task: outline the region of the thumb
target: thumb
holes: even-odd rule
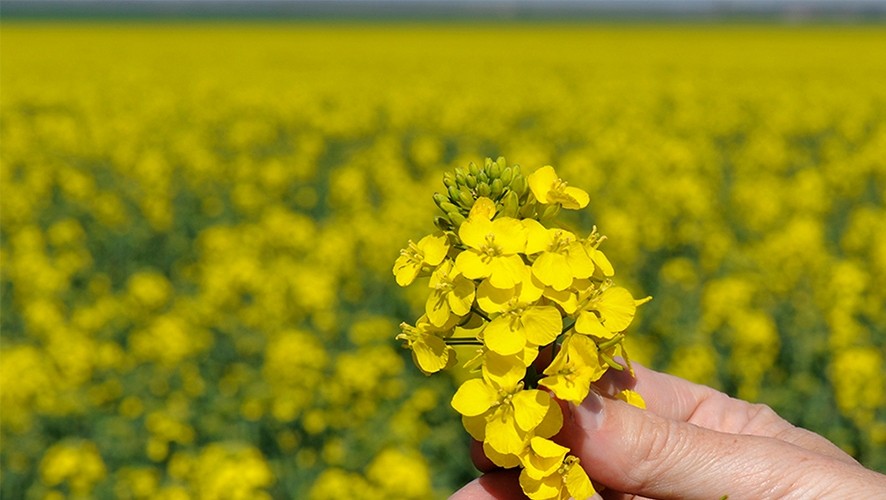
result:
[[[724,433],[665,418],[615,400],[605,399],[593,392],[580,406],[570,405],[561,437],[580,459],[589,476],[597,482],[618,491],[657,498],[763,498],[791,496],[814,497],[827,493],[828,477],[847,465],[774,438]]]

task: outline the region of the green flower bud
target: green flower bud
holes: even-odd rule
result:
[[[444,212],[449,213],[458,213],[461,211],[458,206],[455,205],[446,201],[448,202],[443,202],[440,206],[440,207]]]
[[[502,169],[506,167],[507,167],[507,162],[504,156],[499,156],[496,161],[495,163],[497,163]]]
[[[500,216],[511,217],[516,217],[519,209],[519,200],[517,194],[513,191],[509,191],[505,195],[502,200],[502,208],[499,214]]]
[[[455,202],[457,203],[460,197],[460,191],[458,187],[459,186],[453,186],[448,189],[448,192],[450,200],[450,201]]]
[[[457,178],[459,175],[463,177],[467,175],[467,172],[461,167],[455,167],[454,171]]]
[[[495,178],[492,182],[490,186],[491,190],[490,195],[492,199],[497,199],[503,194],[504,186],[500,178]]]
[[[509,187],[513,190],[522,198],[526,194],[528,186],[526,179],[521,175],[518,174],[514,176]]]
[[[456,180],[454,175],[450,172],[445,172],[443,177],[443,181],[444,185],[448,188],[456,185]]]
[[[469,175],[465,177],[465,183],[469,188],[474,189],[477,185],[477,181],[476,177],[472,175]]]
[[[510,167],[506,167],[501,171],[501,175],[499,177],[502,182],[504,186],[509,186],[511,182],[512,178],[513,169]]]
[[[473,205],[475,199],[473,195],[470,190],[465,186],[461,186],[459,191],[458,204],[462,206],[463,208],[470,209]]]
[[[439,229],[443,231],[453,231],[454,227],[448,218],[439,216],[435,216],[434,219],[434,225]]]
[[[471,162],[468,167],[471,174],[475,176],[479,176],[480,172],[480,169],[472,162]]]
[[[457,228],[466,221],[465,217],[459,213],[455,214],[449,214],[449,219],[452,223],[455,229],[456,228]]]
[[[485,182],[481,182],[483,183],[478,184],[477,189],[476,189],[479,196],[488,197],[490,197],[491,193],[491,189],[489,185]]]
[[[480,172],[478,176],[478,182],[481,183],[488,183],[490,180],[486,173],[484,172]]]
[[[488,171],[489,178],[494,180],[500,178],[502,170],[502,166],[501,168],[498,163],[493,163],[490,167]]]
[[[456,185],[465,185],[466,183],[466,176],[462,174],[458,173],[456,173]]]
[[[541,221],[546,221],[554,219],[558,214],[560,210],[561,206],[560,204],[551,204],[546,207],[541,216]]]
[[[449,201],[449,199],[446,195],[438,193],[436,193],[432,196],[434,201],[437,206],[445,211],[446,210],[442,208],[442,203],[445,203]]]

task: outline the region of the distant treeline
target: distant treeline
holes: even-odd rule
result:
[[[863,22],[881,22],[886,19],[886,0],[774,1],[747,2],[720,0],[701,1],[609,0],[596,1],[556,0],[546,1],[504,0],[222,0],[5,0],[0,5],[0,19],[238,19],[397,20],[627,20],[643,19],[684,20],[713,20],[754,19],[796,22],[811,21]]]

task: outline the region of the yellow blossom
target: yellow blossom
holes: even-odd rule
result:
[[[582,189],[566,185],[568,184],[558,177],[552,166],[544,166],[528,176],[527,180],[530,188],[533,194],[538,201],[543,204],[558,204],[565,208],[574,210],[584,208],[589,202],[589,194]]]
[[[446,259],[431,275],[429,286],[432,291],[427,300],[425,309],[428,319],[436,326],[442,326],[449,320],[451,313],[460,317],[465,315],[469,312],[475,296],[475,289],[474,282],[462,276],[460,272],[453,268],[453,261]]]
[[[507,358],[491,356],[486,359],[482,378],[468,380],[459,387],[452,399],[452,407],[465,417],[485,417],[484,441],[496,451],[503,454],[517,454],[523,450],[528,433],[535,430],[544,421],[547,414],[555,407],[559,408],[553,401],[548,393],[535,389],[525,389],[522,380],[525,370],[521,363],[515,363]]]
[[[488,281],[484,281],[478,288],[478,305],[486,312],[497,315],[489,323],[484,331],[484,343],[491,350],[502,355],[510,355],[519,353],[527,346],[541,346],[553,342],[562,330],[562,318],[555,306],[535,304],[543,291],[532,283],[532,278],[527,278],[514,288],[505,290],[496,288]]]
[[[597,354],[597,346],[590,338],[583,335],[571,335],[564,342],[562,347],[544,373],[547,377],[540,379],[539,384],[549,388],[559,399],[579,403],[584,400],[589,391],[591,382],[598,380],[606,372],[606,367],[601,364]]]
[[[564,500],[572,498],[578,500],[588,499],[595,494],[594,488],[587,474],[581,466],[578,458],[570,455],[566,457],[554,473],[540,479],[532,478],[527,467],[522,471],[519,480],[524,493],[532,500]]]
[[[519,220],[507,217],[490,220],[491,213],[488,209],[488,203],[478,201],[467,219],[459,229],[459,237],[468,248],[456,257],[456,266],[463,275],[470,279],[488,278],[493,285],[499,288],[511,288],[523,277],[524,262],[518,254],[524,250],[526,242],[525,228]]]
[[[532,265],[532,272],[541,282],[560,292],[570,287],[574,278],[588,278],[594,273],[594,262],[587,252],[584,246],[571,232],[561,229],[549,229],[533,219],[523,220],[524,225],[527,229],[527,236],[526,255],[538,254]]]
[[[456,361],[455,349],[445,344],[444,338],[450,336],[454,327],[454,321],[450,321],[448,325],[437,327],[428,321],[427,316],[423,316],[416,322],[416,326],[412,326],[404,322],[400,325],[402,333],[395,338],[406,342],[406,347],[411,350],[414,362],[425,374],[431,374],[454,365]]]
[[[423,266],[435,267],[443,261],[449,249],[448,239],[444,234],[426,235],[416,244],[410,240],[407,247],[401,250],[400,255],[396,260],[393,270],[397,283],[401,286],[407,286],[412,283],[422,270]]]

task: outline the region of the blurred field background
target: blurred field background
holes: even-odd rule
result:
[[[629,347],[638,361],[770,406],[794,423],[824,434],[873,469],[886,472],[886,204],[886,27],[870,26],[608,24],[37,23],[17,22],[0,25],[0,149],[2,244],[0,494],[4,498],[442,498],[474,476],[460,420],[448,404],[456,384],[450,376],[423,377],[394,339],[399,321],[413,321],[422,311],[422,287],[397,288],[390,270],[400,248],[432,230],[433,192],[442,190],[442,171],[500,155],[530,171],[547,164],[591,194],[591,205],[571,221],[588,231],[594,223],[609,237],[603,248],[617,269],[617,280],[638,296],[655,296],[636,318]]]

